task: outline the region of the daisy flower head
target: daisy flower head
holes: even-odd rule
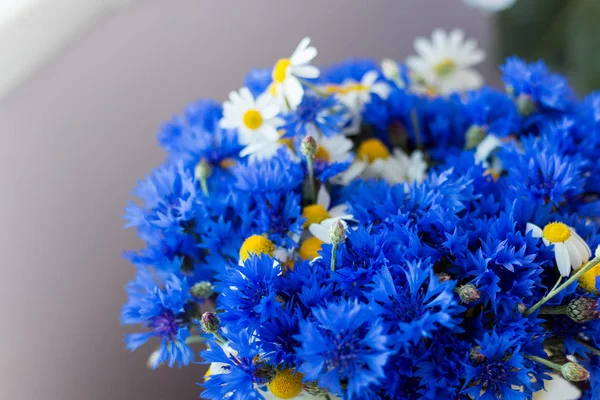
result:
[[[254,159],[270,159],[281,145],[278,127],[282,125],[284,121],[278,117],[280,108],[268,94],[262,94],[255,99],[248,88],[244,87],[238,91],[232,91],[229,96],[229,100],[225,101],[223,105],[223,117],[220,122],[221,127],[227,129],[238,129],[238,140],[241,145],[245,146],[240,153],[241,156],[250,156]]]
[[[344,203],[330,208],[331,202],[331,198],[324,186],[321,186],[317,195],[317,203],[312,205],[305,206],[302,211],[302,215],[305,219],[305,225],[313,236],[325,243],[331,243],[329,236],[329,232],[332,225],[337,221],[341,221],[347,227],[346,221],[352,220],[353,216],[347,213],[347,207]]]
[[[577,270],[592,257],[591,250],[585,241],[576,233],[575,229],[561,222],[551,222],[542,228],[532,223],[527,223],[527,232],[531,232],[533,237],[542,239],[543,243],[547,246],[553,245],[557,266],[562,277],[567,277],[570,275],[572,269]]]
[[[310,45],[310,38],[306,37],[300,43],[290,58],[282,58],[277,61],[272,71],[272,82],[269,88],[270,94],[274,96],[282,108],[286,108],[291,110],[295,110],[302,100],[304,93],[304,89],[300,79],[314,79],[319,77],[319,68],[309,64],[317,54],[317,49]]]
[[[440,29],[436,29],[433,33],[431,39],[420,37],[415,40],[414,47],[417,54],[408,57],[405,62],[413,74],[417,84],[415,88],[416,91],[431,92],[447,95],[453,92],[475,89],[482,85],[482,76],[471,68],[482,62],[485,57],[484,51],[478,48],[475,39],[466,39],[463,31],[455,29],[448,33]]]
[[[421,182],[426,178],[427,163],[425,162],[423,153],[419,150],[415,151],[410,155],[399,149],[395,149],[392,153],[385,144],[376,138],[372,138],[364,141],[359,147],[356,153],[356,159],[350,168],[339,177],[344,185],[352,180],[359,177],[364,178],[380,178],[385,180],[391,184],[395,184],[405,182]]]

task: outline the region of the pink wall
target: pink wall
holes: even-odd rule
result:
[[[123,287],[133,274],[133,268],[120,258],[121,250],[139,247],[133,231],[122,230],[122,210],[137,179],[161,162],[163,155],[156,145],[155,133],[159,124],[199,96],[223,99],[230,89],[238,87],[246,70],[253,66],[266,66],[291,52],[303,35],[310,35],[320,52],[317,63],[326,64],[351,56],[392,57],[401,58],[409,52],[414,36],[428,34],[436,27],[462,27],[490,48],[489,18],[455,0],[332,0],[272,1],[144,0],[119,15],[105,19],[0,104],[0,166],[1,208],[0,251],[2,274],[0,281],[0,398],[60,400],[193,399],[201,392],[194,383],[203,376],[199,367],[151,372],[144,365],[151,348],[144,348],[131,355],[122,344],[124,329],[119,326],[119,309],[125,298]],[[491,61],[482,70],[489,76],[495,74]]]

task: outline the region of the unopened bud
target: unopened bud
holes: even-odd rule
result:
[[[436,275],[440,283],[449,281],[452,279],[450,275],[444,272],[440,272],[442,273],[436,274]]]
[[[210,312],[205,312],[201,318],[201,326],[204,331],[208,333],[214,333],[219,331],[220,327],[220,321],[219,317],[215,314]]]
[[[470,284],[459,286],[456,290],[460,298],[461,303],[468,304],[477,301],[480,297],[480,293],[474,285]]]
[[[333,245],[338,245],[346,240],[346,236],[345,227],[343,222],[338,219],[331,226],[329,230],[329,239]]]
[[[194,171],[195,175],[195,176],[198,180],[205,181],[211,175],[212,169],[211,165],[210,165],[206,159],[202,159],[196,166]]]
[[[301,145],[301,151],[304,156],[310,159],[312,159],[315,155],[318,149],[318,146],[315,140],[312,136],[307,136],[302,140]]]
[[[465,135],[465,149],[471,149],[476,147],[485,139],[486,135],[486,131],[483,127],[476,125],[472,125],[467,131]]]
[[[474,362],[479,363],[483,363],[486,359],[485,354],[484,356],[481,352],[481,348],[480,346],[476,346],[471,349],[470,353],[470,357]]]
[[[208,281],[202,281],[197,283],[191,288],[190,293],[196,298],[204,300],[209,298],[213,295],[214,291],[214,287],[212,283]]]
[[[583,323],[591,321],[600,318],[600,312],[598,309],[598,300],[596,299],[585,297],[580,297],[570,301],[567,306],[566,315],[576,322]]]
[[[585,368],[578,364],[573,362],[569,362],[561,366],[561,373],[566,380],[573,382],[578,382],[587,380],[590,376],[589,372]]]
[[[530,115],[536,111],[536,103],[532,100],[531,96],[524,94],[520,94],[517,98],[516,104],[518,111],[522,116],[526,117]]]
[[[522,314],[524,314],[527,310],[527,306],[523,303],[519,303],[518,306],[518,311]]]

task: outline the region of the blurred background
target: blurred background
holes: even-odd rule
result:
[[[123,230],[122,212],[136,181],[164,160],[155,138],[159,125],[199,96],[223,100],[231,89],[240,87],[245,72],[254,66],[271,66],[276,59],[291,53],[301,38],[309,34],[318,50],[317,64],[329,64],[348,57],[403,58],[411,52],[415,36],[429,35],[435,27],[464,29],[468,36],[475,37],[490,56],[480,70],[492,84],[500,85],[497,65],[502,55],[515,51],[510,43],[523,44],[517,29],[533,29],[510,10],[496,16],[465,5],[461,0],[389,0],[367,1],[327,0],[278,1],[140,0],[0,0],[0,182],[2,202],[0,308],[3,321],[0,330],[0,399],[90,399],[197,399],[201,389],[193,383],[202,379],[203,366],[150,371],[146,366],[150,345],[130,354],[121,341],[126,330],[119,323],[119,310],[126,298],[123,287],[135,272],[121,257],[123,250],[140,247],[134,231]],[[564,63],[567,55],[554,54],[553,61],[573,73]],[[509,32],[508,40],[498,42],[496,32]],[[563,36],[560,26],[552,34]],[[590,82],[576,81],[583,88]]]

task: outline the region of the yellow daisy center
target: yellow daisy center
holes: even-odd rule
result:
[[[263,122],[263,118],[259,111],[255,109],[250,109],[244,113],[243,118],[243,122],[245,126],[249,129],[254,130],[258,129],[262,124]]]
[[[484,175],[488,175],[492,177],[495,183],[496,182],[497,182],[500,176],[500,172],[491,168],[487,168],[489,169],[485,170]]]
[[[232,158],[224,158],[226,159],[222,159],[219,164],[220,166],[221,167],[227,169],[234,166],[236,164],[236,160]]]
[[[276,63],[272,73],[272,77],[274,81],[278,83],[282,83],[285,79],[287,76],[288,67],[291,65],[291,61],[288,59],[280,59]]]
[[[273,380],[267,385],[273,395],[280,399],[292,399],[301,393],[302,389],[302,383],[303,375],[300,373],[294,373],[294,371],[290,369],[285,369],[284,371],[278,372]]]
[[[273,256],[275,249],[275,244],[265,237],[258,235],[254,235],[247,238],[243,243],[240,249],[239,256],[241,261],[245,261],[249,258],[251,254],[259,255],[266,254]]]
[[[317,150],[314,156],[314,158],[319,160],[328,162],[330,161],[330,157],[329,153],[322,145],[318,145]]]
[[[313,223],[317,224],[330,217],[330,215],[326,209],[322,205],[318,204],[306,206],[303,209],[302,215],[306,220],[303,227],[307,227]]]
[[[289,271],[293,271],[294,269],[294,264],[293,260],[289,260],[287,261],[282,263],[281,268],[282,272],[284,275]]]
[[[434,70],[438,76],[446,76],[450,74],[455,70],[457,65],[456,64],[453,60],[449,58],[446,58],[434,65]]]
[[[366,160],[371,163],[377,159],[387,159],[390,155],[389,151],[385,145],[381,141],[377,139],[368,139],[363,142],[359,147],[357,151],[357,158],[361,159]]]
[[[595,294],[596,295],[600,294],[596,288],[597,279],[600,275],[600,263],[584,273],[578,278],[579,286],[587,291]]]
[[[543,237],[549,241],[553,243],[562,242],[566,241],[570,236],[571,234],[568,227],[564,223],[558,222],[553,222],[546,225],[543,230]]]
[[[301,259],[306,260],[311,260],[319,256],[318,251],[321,250],[321,247],[324,242],[319,239],[315,237],[310,237],[303,242],[299,250],[299,255]]]

